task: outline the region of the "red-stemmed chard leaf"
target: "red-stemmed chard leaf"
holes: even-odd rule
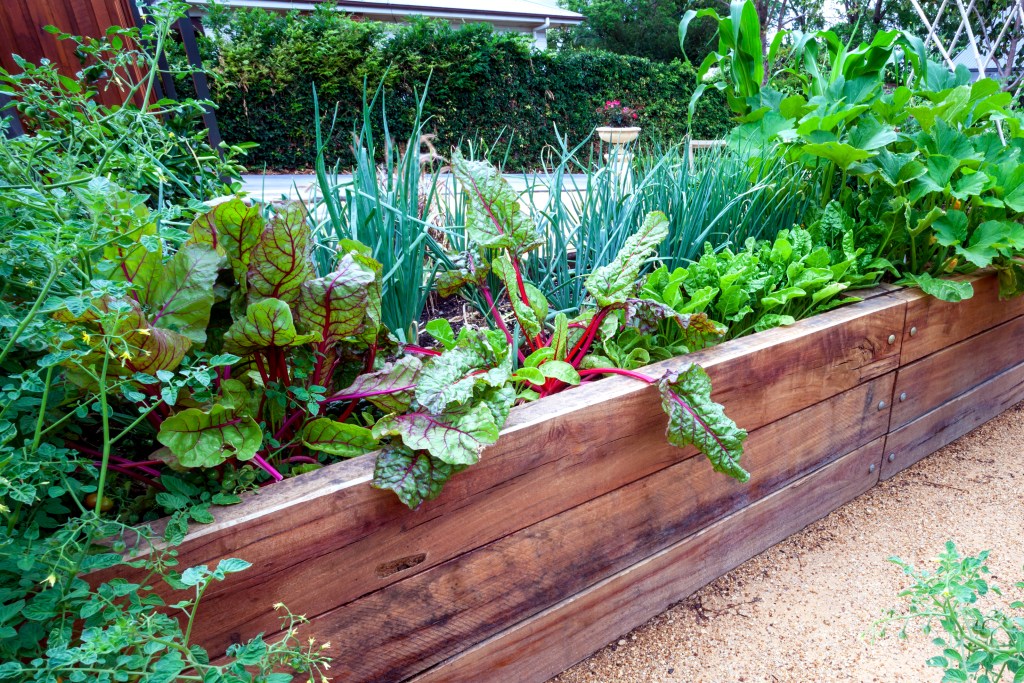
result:
[[[152,322],[158,327],[177,331],[199,345],[205,344],[207,327],[214,302],[214,286],[223,258],[217,251],[200,245],[185,245],[164,265],[163,274],[155,288],[153,299],[147,302],[153,311]]]
[[[214,467],[229,459],[248,460],[254,457],[262,444],[262,430],[253,418],[221,404],[214,404],[208,412],[197,408],[190,408],[167,418],[161,425],[157,437],[159,442],[170,449],[181,465],[185,467]]]
[[[511,350],[501,332],[462,329],[455,348],[430,359],[422,370],[415,393],[416,402],[430,413],[440,414],[452,403],[463,403],[469,401],[478,387],[499,387],[507,382],[512,372],[512,361]]]
[[[721,405],[711,399],[711,382],[706,372],[698,365],[692,364],[678,373],[667,373],[658,383],[663,408],[670,418],[666,436],[670,443],[679,447],[694,446],[710,460],[715,471],[724,473],[742,482],[748,481],[750,476],[739,463],[747,433],[726,416]]]
[[[305,209],[299,203],[284,203],[276,206],[276,211],[266,225],[258,243],[252,251],[248,273],[249,293],[251,298],[276,298],[291,304],[298,300],[302,283],[316,276],[311,258],[312,252],[311,236]]]
[[[549,305],[546,297],[540,290],[530,283],[524,281],[520,283],[510,260],[504,256],[498,256],[493,261],[492,265],[494,273],[500,278],[506,289],[515,316],[524,334],[531,339],[536,338],[543,329],[543,325],[548,313]],[[525,291],[526,297],[525,302],[522,295]]]
[[[421,361],[416,356],[405,356],[393,362],[386,363],[380,370],[359,375],[352,384],[327,400],[329,402],[364,399],[387,413],[395,413],[407,411],[413,399],[414,392],[422,367]]]
[[[244,291],[252,253],[259,241],[264,229],[264,222],[258,206],[249,206],[242,200],[236,197],[214,207],[210,212],[197,217],[188,230],[190,238],[186,244],[205,245],[226,255],[235,278]]]
[[[487,162],[467,160],[456,150],[452,156],[452,167],[453,173],[468,197],[466,224],[466,232],[470,241],[481,247],[497,249],[508,249],[517,256],[538,247],[542,243],[535,222],[524,213],[517,194],[494,166]]]
[[[483,284],[490,269],[485,260],[473,252],[464,252],[452,258],[452,266],[437,274],[434,282],[434,286],[439,296],[448,297],[457,293],[465,286]]]
[[[296,346],[320,340],[319,331],[308,334],[298,334],[295,328],[291,311],[287,303],[278,299],[263,299],[247,307],[245,317],[234,322],[224,337],[224,351],[243,356],[266,348]]]
[[[378,443],[370,429],[358,425],[336,421],[328,418],[320,418],[307,423],[304,427],[301,434],[302,443],[312,450],[346,458],[355,457],[372,451],[378,448]]]
[[[404,504],[413,509],[417,508],[425,501],[434,499],[439,495],[445,483],[464,467],[450,465],[422,451],[414,452],[400,446],[388,446],[377,456],[372,484],[375,488],[393,491]]]
[[[663,212],[651,212],[647,216],[638,231],[629,237],[612,262],[593,271],[585,280],[585,287],[600,307],[624,303],[635,291],[642,267],[656,254],[658,247],[668,234],[669,221]]]
[[[335,271],[325,277],[302,282],[297,309],[298,322],[307,329],[320,332],[323,347],[333,347],[347,337],[357,336],[371,322],[367,316],[371,301],[371,288],[377,277],[373,269],[356,260],[354,254],[347,254],[341,258]]]
[[[373,428],[373,434],[375,438],[399,437],[408,448],[418,451],[426,451],[436,459],[448,464],[466,466],[476,463],[483,448],[497,441],[499,428],[489,407],[483,403],[454,406],[439,416],[423,411],[389,415],[377,421]]]

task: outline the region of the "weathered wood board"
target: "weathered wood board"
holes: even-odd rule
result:
[[[905,365],[1024,314],[1024,295],[1003,301],[999,299],[998,279],[991,273],[984,272],[959,278],[972,283],[975,291],[974,296],[965,302],[952,303],[943,301],[927,295],[917,288],[904,290],[897,295],[907,302],[906,321],[903,337],[900,364]]]
[[[749,436],[743,460],[753,476],[745,485],[714,472],[704,458],[693,457],[383,589],[318,617],[312,624],[315,632],[341,647],[335,669],[349,681],[400,681],[480,640],[654,554],[728,514],[745,507],[885,433],[889,416],[876,408],[880,397],[891,395],[892,372],[755,431]],[[660,433],[648,444],[620,445],[619,457],[632,458],[647,449],[667,448]],[[527,491],[518,501],[523,510],[532,505]]]
[[[890,430],[896,430],[1018,363],[1024,358],[1024,317],[1017,317],[914,362],[898,370]]]
[[[453,657],[412,679],[413,683],[473,683],[484,681],[542,682],[565,669],[739,565],[873,487],[877,481],[882,439],[877,439],[842,458],[612,576]]]
[[[1024,364],[1018,364],[940,406],[923,416],[892,432],[887,436],[881,478],[887,479],[1003,412],[1024,399]]]

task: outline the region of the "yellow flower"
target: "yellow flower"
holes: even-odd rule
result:
[[[54,586],[57,580],[57,578],[54,573],[51,572],[44,580],[39,583],[42,584],[49,584],[50,588]]]
[[[91,345],[92,343],[90,334],[86,332],[82,332],[82,341],[88,345]]]
[[[129,351],[125,350],[119,357],[121,361],[121,366],[124,367],[127,361],[133,358]]]
[[[280,602],[278,602],[273,605],[273,609],[277,610],[285,607],[284,603]]]
[[[145,336],[150,336],[151,334],[151,330],[147,328],[138,328],[136,331],[140,334],[144,335]]]

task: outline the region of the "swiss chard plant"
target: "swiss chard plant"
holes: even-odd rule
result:
[[[667,436],[670,443],[682,447],[693,445],[709,459],[715,469],[745,482],[749,476],[739,464],[745,434],[711,398],[711,382],[705,371],[695,364],[656,378],[611,363],[599,353],[602,343],[630,334],[653,332],[662,320],[678,327],[686,342],[677,344],[677,352],[702,347],[722,333],[703,313],[680,314],[667,305],[637,295],[640,275],[668,233],[668,222],[663,213],[651,213],[610,263],[594,270],[584,280],[588,296],[579,314],[571,318],[562,312],[552,311],[546,296],[523,275],[522,256],[541,245],[535,222],[522,208],[516,194],[496,170],[486,162],[467,161],[457,153],[452,158],[454,174],[468,197],[466,232],[470,248],[450,261],[461,265],[438,278],[449,291],[476,287],[488,303],[494,326],[512,352],[508,360],[518,395],[525,399],[546,396],[601,375],[616,374],[657,385],[669,420]],[[501,290],[493,292],[487,280],[491,272],[501,284]],[[511,320],[507,323],[497,301],[507,302]]]

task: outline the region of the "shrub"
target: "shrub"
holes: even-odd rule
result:
[[[662,63],[600,51],[536,52],[522,35],[496,33],[490,26],[478,23],[456,28],[443,21],[419,19],[396,29],[376,22],[360,22],[327,10],[279,15],[260,10],[214,11],[207,20],[209,35],[202,47],[212,80],[212,96],[218,106],[218,121],[226,140],[259,142],[249,165],[279,169],[310,168],[315,157],[312,93],[314,83],[327,113],[336,105],[340,114],[330,149],[344,168],[352,165],[351,131],[361,109],[364,79],[372,87],[384,80],[392,135],[401,140],[411,132],[417,94],[429,86],[427,131],[435,133],[440,150],[468,139],[483,140],[507,156],[506,169],[535,169],[546,145],[555,143],[555,131],[575,142],[584,139],[600,122],[596,109],[608,99],[624,99],[644,108],[645,139],[677,140],[687,133],[686,110],[695,82],[694,68],[680,62]],[[710,95],[700,102],[691,131],[696,138],[722,137],[730,126],[724,101]]]

